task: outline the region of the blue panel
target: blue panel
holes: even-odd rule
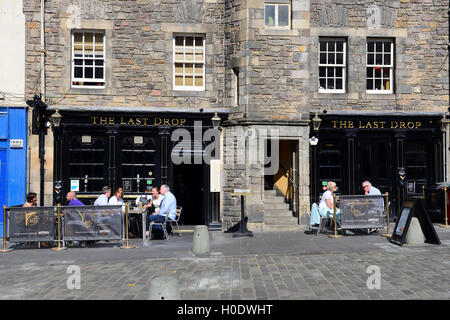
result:
[[[8,196],[7,205],[12,206],[22,204],[25,202],[26,192],[26,168],[27,146],[27,114],[25,108],[9,108],[9,139],[23,139],[23,148],[17,149],[13,149],[9,148],[8,153]]]
[[[0,139],[7,139],[8,137],[8,115],[7,110],[9,109],[2,107],[0,107]]]
[[[1,238],[3,235],[3,205],[6,205],[7,179],[7,150],[0,150],[0,209],[1,207],[0,214],[0,228]]]

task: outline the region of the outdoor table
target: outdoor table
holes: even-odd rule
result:
[[[141,208],[137,207],[129,210],[129,214],[137,214],[135,215],[141,214],[142,220],[142,237],[144,245],[145,245],[147,241],[146,236],[146,214],[147,208]]]

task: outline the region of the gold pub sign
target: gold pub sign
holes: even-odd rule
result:
[[[183,118],[164,118],[156,117],[152,118],[146,117],[126,117],[122,116],[117,118],[113,116],[111,117],[91,116],[91,124],[96,125],[112,125],[116,124],[121,125],[144,126],[157,126],[161,125],[166,126],[182,126],[186,123],[187,119]]]
[[[332,128],[339,129],[419,129],[423,124],[419,121],[378,121],[360,120],[356,121],[348,120],[331,120]]]

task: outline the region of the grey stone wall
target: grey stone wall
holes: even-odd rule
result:
[[[371,111],[403,111],[407,112],[422,111],[444,112],[448,106],[448,53],[447,49],[448,37],[448,1],[430,1],[400,0],[366,1],[327,0],[323,1],[311,1],[311,83],[309,94],[312,109]],[[336,94],[318,93],[318,42],[320,36],[347,37],[347,90],[345,94]],[[395,42],[394,94],[366,94],[366,41],[367,37],[393,38]]]
[[[47,0],[45,20],[46,46],[46,81],[47,97],[49,104],[57,101],[59,105],[110,106],[141,106],[158,107],[213,108],[224,107],[224,0],[141,0],[129,1],[107,0]],[[71,32],[73,28],[82,29],[104,30],[106,34],[106,80],[105,89],[91,89],[71,88]],[[206,90],[201,92],[177,91],[172,90],[173,33],[197,33],[206,35]],[[40,12],[40,0],[24,0],[24,12],[26,16],[27,38],[26,55],[26,95],[31,96],[39,86]]]

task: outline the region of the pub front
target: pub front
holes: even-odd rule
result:
[[[220,199],[220,192],[210,192],[210,164],[204,161],[202,156],[208,141],[203,141],[203,134],[212,127],[211,121],[212,111],[188,112],[139,112],[86,111],[82,112],[60,109],[62,116],[61,126],[54,132],[54,184],[61,183],[63,197],[70,190],[76,191],[79,199],[86,204],[92,204],[100,194],[103,186],[111,186],[112,193],[121,186],[124,191],[124,200],[133,203],[135,199],[153,186],[169,185],[177,200],[177,205],[183,208],[180,222],[187,225],[206,224],[212,229],[220,227],[219,207]],[[188,136],[191,140],[172,139],[172,133],[177,129],[183,129],[184,137]],[[180,154],[185,161],[173,161],[172,154]],[[223,120],[227,114],[219,113]]]
[[[430,187],[438,182],[443,181],[443,136],[438,124],[442,114],[438,113],[370,113],[358,114],[347,112],[326,112],[318,115],[322,120],[319,131],[311,131],[311,135],[319,139],[317,146],[311,146],[311,202],[318,202],[321,194],[326,190],[326,181],[336,181],[338,188],[337,193],[345,195],[364,194],[361,185],[363,181],[368,180],[384,194],[388,191],[391,212],[394,217],[398,214],[405,197],[418,197],[422,195],[422,187]],[[406,183],[402,184],[399,180],[399,168],[404,168],[406,172]]]

